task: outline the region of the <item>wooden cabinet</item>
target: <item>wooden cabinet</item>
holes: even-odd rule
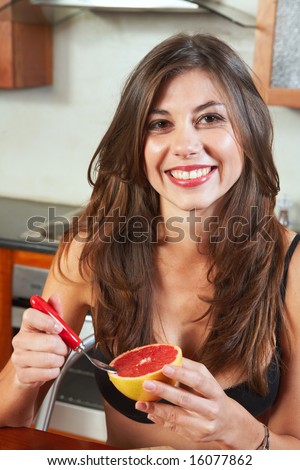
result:
[[[54,255],[35,252],[8,249],[4,248],[0,248],[0,371],[10,357],[12,350],[11,342],[12,338],[11,315],[12,293],[12,283],[13,265],[18,264],[49,269],[51,265]]]
[[[300,32],[299,28],[300,20],[300,3],[293,0],[258,0],[257,20],[255,38],[255,47],[254,64],[253,69],[258,78],[257,83],[258,88],[267,104],[291,107],[300,108]]]
[[[52,82],[52,27],[47,23],[39,6],[30,4],[30,0],[21,0],[15,3],[10,3],[10,0],[0,0],[0,88],[23,88],[50,85]]]

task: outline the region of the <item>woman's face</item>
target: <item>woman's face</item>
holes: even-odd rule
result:
[[[160,196],[162,215],[174,215],[181,211],[190,211],[194,209],[206,215],[213,215],[217,201],[231,188],[241,175],[243,164],[243,152],[234,134],[225,105],[225,99],[205,71],[198,69],[192,69],[169,79],[160,89],[153,104],[148,116],[144,152],[146,174],[150,183]]]

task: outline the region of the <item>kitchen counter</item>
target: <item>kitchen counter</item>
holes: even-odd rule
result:
[[[58,239],[54,239],[43,226],[50,220],[56,220],[55,226],[58,238],[62,233],[64,228],[73,214],[79,213],[80,208],[76,206],[58,204],[54,204],[41,202],[0,197],[0,247],[14,249],[53,254],[57,251]]]
[[[8,427],[0,429],[0,449],[3,450],[71,450],[115,450],[117,449],[100,442],[84,440],[80,439],[81,438],[70,437],[49,432],[40,431],[32,428],[11,428]]]

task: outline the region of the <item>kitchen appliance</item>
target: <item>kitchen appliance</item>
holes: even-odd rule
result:
[[[61,432],[76,434],[95,440],[105,441],[107,435],[105,417],[102,399],[94,378],[94,366],[84,357],[79,357],[66,374],[59,389],[52,416],[49,428]],[[41,295],[46,278],[48,274],[48,270],[34,267],[19,265],[15,264],[13,270],[13,284],[12,289],[13,293],[12,308],[12,324],[15,335],[21,324],[24,309],[30,307],[30,297],[36,294]],[[83,339],[93,334],[93,328],[91,315],[87,314],[84,324],[79,336]]]
[[[95,9],[106,11],[150,11],[166,11],[181,12],[195,10],[199,10],[199,8],[196,1],[190,0],[31,0],[31,3],[36,4],[50,5],[68,7],[75,7]]]
[[[30,0],[33,5],[41,5],[44,15],[49,22],[55,23],[77,14],[83,9],[89,9],[95,13],[100,14],[104,12],[130,12],[145,13],[154,12],[161,13],[165,12],[170,13],[191,13],[195,14],[209,12],[220,16],[241,26],[246,27],[255,28],[256,24],[256,19],[251,15],[244,11],[213,0]]]

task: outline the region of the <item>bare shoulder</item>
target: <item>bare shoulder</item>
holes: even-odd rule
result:
[[[300,340],[300,291],[299,287],[300,277],[300,241],[296,246],[291,258],[288,269],[285,302],[287,320],[290,324],[290,331],[299,335],[299,342]],[[296,235],[294,232],[288,232],[288,241],[290,245]]]
[[[69,243],[63,242],[58,251],[56,258],[55,257],[54,269],[59,271],[63,276],[67,278],[71,281],[76,282],[80,284],[85,282],[90,276],[87,266],[83,266],[80,261],[86,243],[84,235],[79,235]]]
[[[81,273],[80,260],[84,245],[76,240],[74,238],[70,243],[62,242],[58,249],[51,267],[50,273],[60,282],[72,283],[76,283],[80,284],[84,283],[85,277]]]
[[[289,246],[290,246],[294,239],[297,234],[295,231],[286,229],[284,237],[284,242],[286,250],[288,250]]]
[[[91,275],[86,265],[82,266],[80,260],[84,244],[83,238],[74,240],[67,246],[61,247],[55,257],[46,282],[44,287],[43,296],[46,299],[53,295],[58,295],[61,300],[64,314],[64,318],[71,326],[76,327],[81,325],[88,310],[93,306],[92,295],[92,286]]]

